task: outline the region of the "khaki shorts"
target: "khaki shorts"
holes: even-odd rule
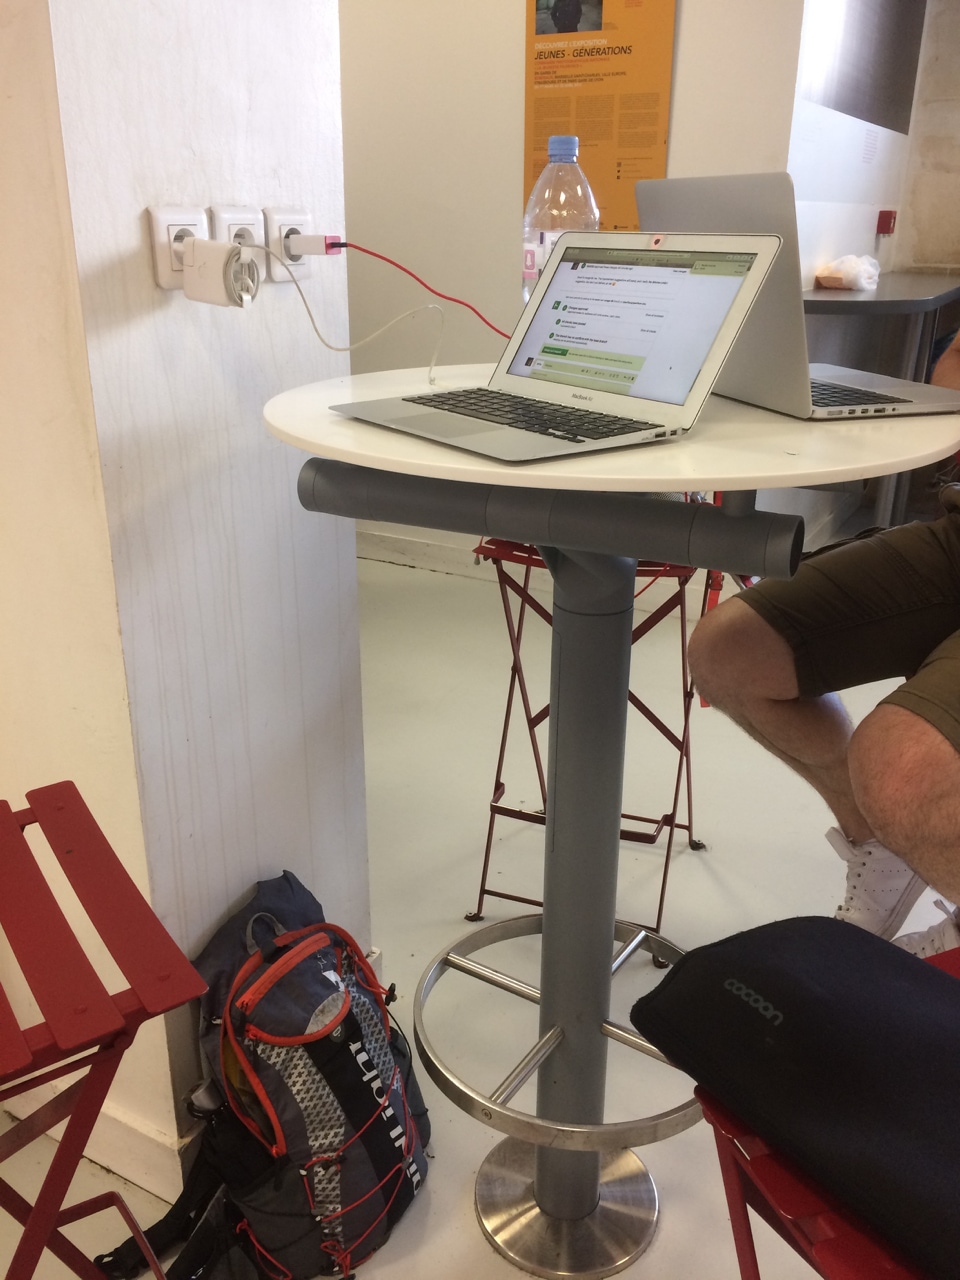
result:
[[[904,525],[823,550],[803,561],[795,577],[788,581],[768,579],[746,590],[739,598],[756,610],[792,646],[801,696],[814,696],[882,679],[905,676],[905,683],[882,701],[904,707],[932,723],[960,752],[960,511],[954,511],[937,521]]]

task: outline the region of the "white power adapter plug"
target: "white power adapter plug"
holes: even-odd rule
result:
[[[243,307],[249,305],[256,298],[260,283],[260,272],[252,249],[236,243],[228,243],[190,236],[183,240],[176,251],[182,262],[184,294],[190,299],[214,305]]]

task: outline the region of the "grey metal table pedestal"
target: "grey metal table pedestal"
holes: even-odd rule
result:
[[[599,1199],[594,1212],[576,1221],[553,1217],[540,1210],[535,1191],[535,1157],[539,1150],[510,1137],[497,1145],[481,1166],[476,1185],[476,1208],[483,1231],[495,1248],[518,1267],[537,1276],[606,1276],[626,1268],[644,1252],[655,1234],[658,1211],[657,1191],[642,1161],[629,1149],[600,1154]]]
[[[543,1077],[559,1056],[573,1013],[572,1005],[559,1010],[560,1021],[547,1026],[540,990],[472,959],[483,948],[543,930],[543,915],[521,916],[473,931],[435,957],[421,979],[414,1004],[415,1040],[428,1073],[448,1098],[478,1120],[509,1135],[483,1161],[476,1184],[476,1211],[487,1239],[514,1264],[535,1275],[597,1277],[612,1274],[633,1262],[648,1247],[657,1225],[657,1193],[648,1171],[630,1149],[681,1133],[700,1119],[700,1107],[692,1098],[658,1115],[612,1124],[575,1122],[569,1113],[556,1121],[514,1110],[509,1102],[536,1071]],[[541,1036],[490,1096],[484,1096],[457,1077],[443,1062],[426,1031],[424,1007],[438,979],[451,970],[470,976],[511,994],[541,1004]],[[612,959],[609,949],[599,986],[609,992],[610,978],[641,948],[668,965],[683,953],[665,939],[631,923],[616,920],[612,934],[620,945]],[[587,1069],[597,1073],[602,1055],[596,1053],[595,1041],[611,1039],[665,1063],[664,1056],[632,1029],[602,1018],[587,1046]],[[546,1208],[539,1198],[557,1177],[570,1203]],[[604,1080],[600,1075],[597,1088],[602,1095]],[[566,1211],[586,1206],[584,1213]]]
[[[478,1213],[487,1236],[510,1261],[536,1275],[600,1277],[627,1267],[649,1243],[656,1221],[656,1193],[644,1166],[626,1148],[677,1132],[698,1118],[692,1101],[663,1116],[612,1125],[603,1124],[607,1041],[611,1035],[644,1049],[641,1037],[607,1023],[618,930],[615,907],[635,571],[638,556],[756,575],[789,577],[799,561],[804,526],[798,517],[755,511],[752,493],[727,493],[722,507],[671,502],[643,495],[534,489],[438,480],[313,459],[301,469],[300,500],[308,510],[488,535],[537,545],[554,579],[549,753],[543,915],[478,930],[434,960],[419,987],[415,1011],[416,1040],[427,1069],[447,1095],[484,1122],[511,1135],[484,1163],[477,1186]],[[489,1099],[450,1075],[432,1049],[423,1020],[423,1002],[443,971],[456,966],[540,1003],[539,1040]],[[535,992],[470,960],[470,954],[511,929],[542,932],[540,989]],[[535,1070],[538,1082],[536,1117],[508,1108],[508,1099]],[[623,941],[622,955],[642,944],[668,960],[679,953],[669,943],[635,930]]]

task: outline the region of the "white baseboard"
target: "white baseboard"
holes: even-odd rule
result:
[[[146,1131],[140,1121],[112,1107],[109,1098],[102,1109],[84,1152],[85,1158],[169,1203],[178,1197],[182,1188],[182,1163],[185,1152],[199,1132],[199,1126],[180,1141],[158,1131]],[[23,1118],[56,1094],[53,1085],[46,1085],[33,1090],[27,1095],[9,1100],[4,1108],[17,1119]],[[63,1123],[50,1131],[51,1137],[58,1138],[63,1128]]]
[[[383,984],[383,959],[381,949],[373,945],[365,956],[367,961],[373,970],[379,982]]]
[[[491,565],[482,561],[477,565],[473,549],[480,542],[480,535],[470,535],[431,530],[424,530],[400,525],[380,524],[368,525],[364,522],[357,522],[357,554],[359,558],[372,560],[493,581],[496,575]]]

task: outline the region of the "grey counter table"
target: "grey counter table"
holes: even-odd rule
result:
[[[960,275],[931,274],[920,272],[899,271],[880,274],[877,290],[853,291],[816,288],[802,293],[805,315],[839,318],[854,321],[891,319],[905,321],[906,327],[895,356],[888,348],[888,360],[868,364],[855,356],[835,359],[831,356],[828,361],[921,382],[926,381],[942,308],[960,300]],[[885,476],[877,498],[877,522],[883,524],[899,523],[904,519],[908,494],[908,474],[902,473]],[[812,362],[825,358],[815,352],[816,344],[813,333],[809,334]]]
[[[426,370],[406,370],[337,379],[283,393],[266,404],[264,417],[275,436],[313,455],[300,470],[299,497],[308,510],[495,536],[538,544],[554,579],[553,649],[543,915],[483,927],[450,946],[428,966],[418,992],[415,1026],[418,1049],[433,1080],[460,1108],[507,1135],[487,1157],[476,1182],[476,1204],[481,1226],[493,1245],[517,1266],[540,1276],[604,1277],[631,1264],[652,1239],[657,1217],[657,1191],[633,1148],[675,1134],[699,1118],[693,1101],[641,1120],[605,1124],[606,1045],[611,1038],[658,1057],[634,1032],[608,1021],[611,976],[638,945],[669,962],[680,953],[671,943],[614,919],[634,583],[638,556],[740,572],[790,576],[803,540],[798,518],[754,510],[755,490],[883,475],[941,457],[960,443],[960,416],[902,420],[803,422],[713,397],[685,440],[513,467],[341,417],[328,411],[331,403],[427,390]],[[438,978],[451,967],[540,1004],[540,1037],[492,1095],[483,1095],[450,1073],[432,1047],[422,1015],[422,1005]],[[539,990],[475,961],[474,952],[496,941],[542,932]],[[486,382],[488,366],[439,369],[438,384],[459,387]],[[725,506],[662,501],[657,492],[720,489]],[[536,1115],[511,1108],[511,1097],[536,1072]]]
[[[803,292],[804,311],[808,315],[857,316],[915,316],[918,320],[907,373],[894,372],[894,376],[905,376],[917,381],[925,381],[940,311],[945,306],[960,299],[960,276],[901,271],[880,274],[877,290],[855,291],[816,288]]]

